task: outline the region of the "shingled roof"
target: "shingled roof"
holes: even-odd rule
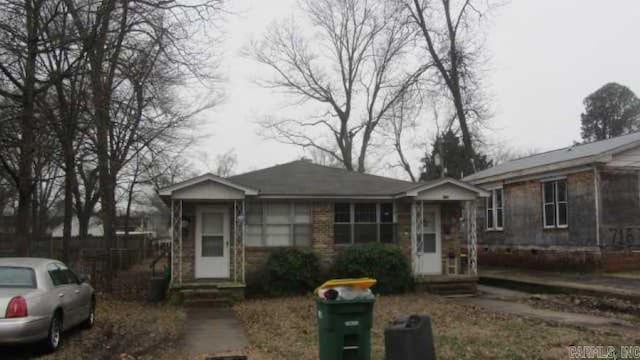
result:
[[[348,171],[344,169],[314,164],[307,160],[298,160],[226,178],[229,181],[250,188],[258,190],[261,195],[326,196],[391,196],[416,187],[415,183],[391,178],[368,174]]]
[[[582,165],[597,161],[600,156],[612,155],[629,149],[636,146],[640,146],[640,132],[635,132],[630,134],[609,139],[571,146],[537,154],[510,161],[504,163],[476,173],[466,177],[462,180],[477,184],[489,179],[499,179],[515,177],[522,175],[525,171],[532,172],[543,172],[546,166],[555,165],[556,170],[558,168],[575,166],[578,162]]]

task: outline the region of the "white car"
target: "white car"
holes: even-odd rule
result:
[[[63,331],[80,324],[89,327],[93,326],[95,319],[95,298],[94,289],[89,285],[85,276],[78,276],[60,261],[40,258],[0,258],[0,344],[12,344],[42,341],[47,351],[55,351],[60,345]]]

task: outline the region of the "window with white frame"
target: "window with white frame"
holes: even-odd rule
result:
[[[545,228],[566,228],[568,225],[568,209],[567,186],[565,178],[560,180],[546,181],[542,183],[543,195],[543,219]]]
[[[311,213],[310,206],[305,203],[267,202],[263,203],[249,203],[245,211],[246,223],[246,227],[245,240],[248,246],[276,247],[281,246],[309,246],[311,243]]]
[[[490,190],[490,196],[486,200],[486,226],[487,230],[502,230],[504,222],[504,208],[503,189],[501,188]]]
[[[334,203],[334,240],[336,244],[357,244],[373,242],[393,243],[396,239],[394,208],[393,203]]]

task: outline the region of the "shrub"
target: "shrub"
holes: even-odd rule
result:
[[[375,244],[357,245],[346,248],[338,255],[334,264],[332,272],[333,276],[337,278],[347,278],[370,277],[377,280],[377,284],[373,287],[372,292],[386,294],[395,293],[402,293],[411,290],[413,286],[413,280],[409,263],[407,258],[397,246],[374,243]]]
[[[319,284],[319,277],[320,269],[318,257],[312,251],[293,248],[288,248],[275,251],[269,256],[262,276],[257,276],[257,282],[261,282],[261,285],[255,284],[254,293],[260,292],[267,296],[299,295],[307,293],[316,288]]]

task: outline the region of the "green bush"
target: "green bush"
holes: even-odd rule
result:
[[[332,273],[335,278],[349,278],[370,277],[376,279],[378,283],[371,289],[375,293],[387,294],[396,293],[403,293],[411,290],[413,286],[413,280],[410,265],[407,258],[397,246],[377,243],[351,246],[344,249],[337,257],[332,270]]]
[[[275,251],[269,256],[264,271],[256,275],[254,280],[247,283],[249,296],[263,295],[268,296],[302,295],[309,292],[316,288],[319,284],[320,272],[319,259],[312,251],[293,248],[288,248]]]

